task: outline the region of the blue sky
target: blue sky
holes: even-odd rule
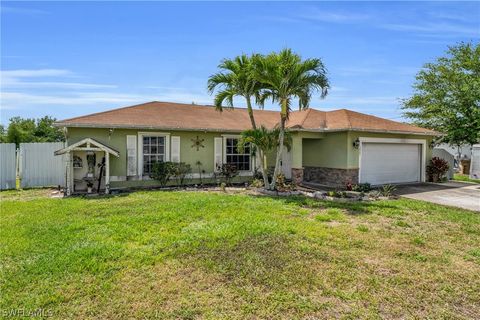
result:
[[[82,3],[62,2],[1,2],[1,122],[5,124],[11,116],[36,117],[51,115],[60,119],[153,100],[212,104],[212,98],[205,89],[208,76],[217,71],[217,66],[221,59],[244,53],[266,53],[289,46],[304,57],[321,57],[328,68],[332,88],[324,101],[315,96],[310,106],[323,110],[345,108],[402,121],[399,99],[409,96],[416,72],[426,63],[442,55],[448,46],[463,41],[480,41],[480,2],[263,2],[232,2],[176,3],[154,2],[86,2]],[[237,100],[238,107],[244,105],[243,101]]]

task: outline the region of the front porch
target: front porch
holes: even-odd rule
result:
[[[72,194],[91,193],[103,193],[108,194],[110,191],[110,154],[119,158],[119,152],[91,138],[85,138],[85,139],[59,150],[54,153],[56,156],[61,155],[65,155],[66,167],[66,179],[65,194],[68,196]]]

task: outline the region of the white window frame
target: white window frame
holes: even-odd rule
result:
[[[421,146],[421,156],[420,154],[421,167],[420,178],[421,182],[426,182],[426,147],[427,143],[426,139],[415,139],[393,138],[383,138],[363,137],[359,137],[360,144],[359,147],[359,162],[358,181],[361,181],[361,173],[362,147],[363,143],[386,143],[409,144],[416,144]]]
[[[143,140],[144,136],[164,137],[165,141],[165,161],[170,161],[170,133],[160,132],[138,132],[138,166],[137,164],[140,179],[146,179],[150,178],[148,176],[144,176],[143,171]]]
[[[228,162],[226,161],[227,157],[226,150],[227,146],[226,141],[228,138],[239,139],[241,138],[241,135],[237,135],[225,134],[226,135],[222,135],[223,140],[222,153],[223,163],[225,164]],[[254,165],[253,156],[250,151],[250,170],[238,170],[240,176],[253,174],[253,169]]]

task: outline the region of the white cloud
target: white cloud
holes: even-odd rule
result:
[[[19,109],[30,108],[36,106],[91,106],[93,105],[106,107],[110,107],[109,104],[122,105],[126,106],[130,104],[140,103],[157,100],[160,101],[169,101],[173,102],[207,104],[211,103],[212,99],[205,95],[174,91],[168,92],[160,92],[154,95],[150,94],[148,95],[132,93],[102,92],[73,92],[57,94],[36,94],[17,92],[1,92],[0,96],[2,109]]]
[[[370,19],[371,17],[370,15],[361,13],[341,12],[326,11],[321,9],[315,8],[307,8],[304,13],[298,16],[305,19],[324,22],[335,23],[353,23]]]
[[[414,24],[400,24],[384,24],[380,27],[390,30],[395,31],[407,31],[411,32],[424,33],[430,35],[435,35],[444,37],[451,36],[467,36],[480,37],[480,26],[467,26],[458,24],[442,23],[436,23]]]
[[[4,70],[0,71],[1,78],[25,78],[40,77],[44,77],[63,76],[72,74],[72,72],[68,70],[62,69],[21,69],[17,70]]]
[[[61,69],[35,69],[31,70],[27,69],[21,69],[17,70],[4,70],[0,71],[1,85],[2,89],[9,88],[50,88],[83,89],[106,88],[116,88],[116,85],[71,82],[57,81],[24,81],[24,79],[33,78],[37,79],[39,78],[64,77],[68,76],[69,77],[74,76],[74,73],[69,70]]]

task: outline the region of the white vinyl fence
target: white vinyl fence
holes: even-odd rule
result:
[[[64,142],[56,142],[52,143],[20,143],[20,170],[21,188],[31,187],[52,186],[65,185],[65,163],[62,156],[55,156],[54,152],[61,149],[65,146]]]
[[[16,186],[16,149],[14,143],[1,143],[0,146],[0,190],[10,189],[14,189]]]
[[[454,173],[454,157],[451,153],[446,150],[442,148],[434,148],[432,152],[432,156],[434,157],[438,157],[447,161],[449,165],[449,169],[446,175],[449,180],[453,179]]]

